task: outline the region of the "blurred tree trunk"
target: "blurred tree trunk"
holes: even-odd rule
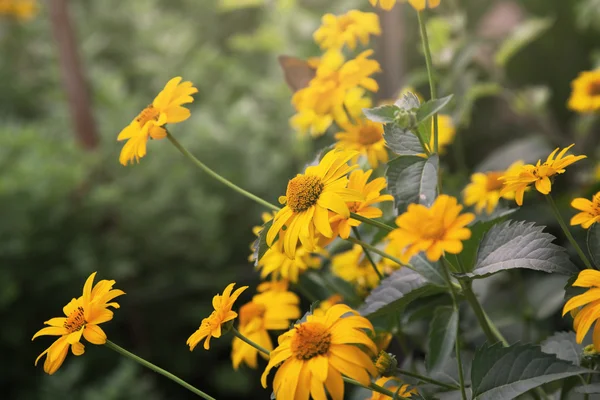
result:
[[[382,28],[382,34],[377,47],[378,56],[383,72],[380,77],[380,90],[378,93],[378,99],[395,99],[401,87],[402,79],[405,71],[404,54],[405,54],[404,33],[404,7],[402,5],[394,7],[391,11],[385,11],[379,10],[379,14]]]
[[[68,98],[70,111],[73,122],[74,132],[81,147],[87,150],[91,150],[97,147],[99,140],[93,116],[87,87],[78,52],[77,44],[69,16],[66,0],[49,0],[49,4],[52,29],[59,53],[59,59],[63,85]]]

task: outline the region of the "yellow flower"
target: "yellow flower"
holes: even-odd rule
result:
[[[491,214],[494,210],[499,202],[500,198],[511,200],[515,198],[515,192],[510,192],[500,193],[505,183],[499,178],[505,175],[510,175],[516,173],[525,164],[521,161],[516,161],[504,171],[491,171],[483,173],[476,173],[471,176],[471,182],[464,190],[464,204],[467,206],[475,205],[475,212],[480,213],[485,209],[487,214]]]
[[[407,384],[402,384],[397,378],[393,377],[381,377],[374,383],[379,386],[384,387],[392,392],[396,393],[400,397],[407,398],[411,398],[413,393],[414,394],[418,393],[416,389],[410,389],[410,386]],[[372,396],[365,400],[383,400],[390,399],[390,397],[384,394],[377,392],[372,391]]]
[[[70,347],[74,355],[79,356],[84,353],[84,346],[81,342],[82,335],[89,343],[100,345],[106,343],[106,335],[99,324],[110,321],[113,317],[113,312],[107,307],[119,308],[119,304],[111,301],[115,298],[124,294],[123,290],[113,289],[114,280],[102,280],[93,286],[96,271],[89,276],[84,285],[82,296],[76,299],[74,298],[62,309],[66,317],[55,317],[43,323],[50,326],[42,329],[33,336],[32,340],[43,335],[60,336],[50,347],[38,356],[35,362],[36,366],[40,358],[45,355],[44,371],[50,375],[56,372],[63,363]]]
[[[265,279],[269,274],[273,280],[287,280],[294,283],[298,282],[299,275],[309,269],[319,269],[321,266],[321,259],[318,254],[324,251],[318,248],[312,251],[308,251],[303,246],[298,246],[292,259],[284,251],[283,246],[285,234],[281,232],[282,237],[273,244],[265,253],[256,266],[260,271],[261,279]]]
[[[286,195],[279,198],[280,203],[285,205],[277,214],[267,235],[267,245],[272,246],[276,238],[284,226],[286,227],[283,243],[283,249],[289,258],[294,258],[298,242],[299,240],[308,251],[313,251],[316,247],[315,237],[317,232],[328,238],[333,237],[328,210],[349,218],[349,210],[345,202],[363,200],[360,193],[347,188],[348,179],[346,175],[357,166],[348,166],[347,162],[357,154],[351,151],[343,151],[331,150],[326,154],[318,165],[307,167],[304,174],[299,174],[288,183]]]
[[[373,50],[368,50],[361,53],[354,59],[346,61],[340,51],[330,50],[321,58],[316,71],[316,75],[310,82],[308,86],[297,91],[292,98],[292,103],[298,113],[291,118],[291,125],[301,133],[309,132],[313,136],[321,136],[334,121],[340,126],[346,126],[349,122],[349,116],[356,120],[362,113],[362,108],[370,106],[370,100],[365,97],[365,90],[375,92],[379,89],[377,82],[369,76],[381,70],[378,62],[367,58],[373,54]]]
[[[428,7],[433,8],[439,6],[441,0],[407,0],[416,10],[421,11]],[[369,0],[372,6],[376,6],[379,1],[380,7],[385,10],[391,10],[394,6],[396,4],[396,0],[373,0]]]
[[[387,185],[385,178],[381,177],[375,179],[368,183],[366,183],[374,170],[365,171],[357,169],[350,174],[349,179],[348,188],[356,191],[360,193],[364,196],[364,201],[347,203],[349,210],[366,218],[380,218],[383,214],[382,210],[372,205],[386,201],[393,201],[392,195],[381,195],[380,193]],[[338,214],[332,217],[329,221],[336,226],[337,231],[342,238],[346,239],[350,236],[351,227],[356,227],[360,225],[360,221],[344,217]]]
[[[156,139],[164,139],[167,134],[164,127],[166,124],[182,122],[190,117],[190,111],[181,105],[193,102],[191,95],[198,91],[189,81],[181,82],[182,77],[175,77],[170,80],[156,97],[152,103],[143,110],[140,113],[129,125],[121,131],[117,139],[118,141],[127,140],[121,152],[119,160],[122,165],[126,165],[130,162],[137,161],[146,155],[146,144],[149,138]]]
[[[438,117],[438,151],[441,155],[445,152],[445,148],[453,142],[456,133],[456,129],[453,122],[452,118],[448,115],[440,114]],[[428,151],[432,152],[434,148],[434,123],[432,118],[431,138],[429,144],[426,144]]]
[[[596,322],[592,336],[594,346],[597,351],[600,351],[600,325],[596,321],[600,318],[600,309],[598,305],[600,302],[600,271],[587,269],[580,272],[577,279],[572,286],[589,288],[585,293],[575,296],[568,300],[563,309],[563,316],[568,312],[576,311],[573,327],[576,333],[576,339],[577,343],[581,343],[594,322]]]
[[[335,147],[341,149],[355,150],[367,158],[369,165],[373,168],[377,168],[380,162],[385,164],[388,160],[388,154],[383,135],[383,128],[382,124],[363,119],[359,119],[357,124],[349,124],[344,126],[344,131],[335,134],[336,143]]]
[[[239,330],[241,334],[269,351],[274,349],[267,330],[287,330],[291,321],[300,318],[299,299],[297,295],[289,291],[269,290],[253,297],[252,301],[239,308]],[[238,369],[239,365],[243,362],[252,368],[257,368],[257,360],[258,350],[236,337],[233,341],[231,357],[234,369]],[[261,353],[264,358],[269,358]]]
[[[588,229],[593,224],[600,221],[600,191],[592,197],[592,201],[584,198],[576,198],[571,202],[571,206],[576,209],[582,211],[571,218],[570,225],[581,225],[583,229]]]
[[[566,152],[575,145],[572,144],[558,153],[559,148],[554,150],[543,164],[539,159],[536,165],[526,164],[508,174],[498,178],[504,182],[504,187],[501,192],[501,196],[506,193],[515,192],[515,198],[516,202],[520,207],[523,203],[523,196],[526,189],[534,182],[536,190],[545,195],[550,193],[552,184],[550,178],[555,175],[564,173],[566,167],[586,157],[585,155],[576,156],[572,155],[565,156]]]
[[[209,317],[203,319],[199,328],[188,339],[186,343],[190,348],[190,352],[197,346],[199,342],[205,338],[204,347],[207,351],[210,347],[210,337],[221,338],[222,330],[221,326],[227,322],[235,319],[239,315],[232,310],[233,305],[240,295],[249,286],[244,286],[239,288],[232,294],[235,283],[232,283],[227,286],[222,295],[217,294],[213,298],[212,303],[214,310]]]
[[[370,35],[380,35],[381,33],[379,18],[376,13],[363,12],[356,10],[350,10],[345,14],[338,16],[328,13],[322,17],[322,24],[319,28],[313,35],[315,42],[324,50],[330,50],[332,49],[339,50],[346,44],[351,50],[355,50],[359,39],[364,46],[368,45]]]
[[[356,380],[367,387],[377,372],[370,356],[361,348],[355,345],[362,345],[372,353],[376,354],[376,347],[364,330],[374,331],[371,323],[346,305],[338,304],[329,309],[324,316],[309,315],[305,322],[297,324],[289,331],[280,336],[278,340],[279,346],[270,354],[270,360],[261,378],[262,385],[266,388],[267,384],[266,379],[272,368],[280,364],[273,382],[273,392],[278,399],[308,400],[311,395],[313,399],[327,399],[325,388],[333,400],[342,400],[344,396],[344,386],[342,375]]]
[[[368,259],[364,254],[361,246],[355,244],[352,249],[333,256],[331,263],[332,273],[344,280],[355,285],[363,292],[367,289],[373,289],[379,285],[379,277]],[[380,262],[377,266],[381,273],[384,271]]]
[[[284,292],[288,290],[289,286],[289,282],[284,280],[279,280],[281,281],[269,281],[260,283],[257,287],[257,292],[262,293],[262,292],[271,291],[279,291]]]
[[[423,251],[430,261],[437,261],[446,252],[453,254],[459,254],[463,248],[462,241],[471,238],[471,232],[466,226],[475,219],[475,215],[471,213],[459,214],[464,207],[459,205],[456,198],[446,195],[440,195],[429,209],[422,204],[410,204],[406,212],[399,216],[396,220],[397,228],[388,235],[392,245],[399,249],[404,249],[403,254],[407,257],[411,257]]]
[[[341,295],[336,293],[332,295],[328,298],[324,300],[319,302],[318,307],[313,311],[313,315],[320,316],[321,316],[325,315],[326,311],[330,309],[334,305],[342,303],[344,299]]]
[[[593,71],[587,71],[581,72],[579,76],[572,83],[572,93],[567,106],[572,110],[582,113],[600,111],[600,69]]]
[[[14,16],[16,19],[24,21],[32,18],[36,13],[38,9],[37,2],[34,0],[0,0],[0,15]]]

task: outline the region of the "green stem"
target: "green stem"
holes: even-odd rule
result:
[[[384,223],[371,219],[355,213],[351,212],[350,215],[351,218],[365,223],[379,228],[389,232],[393,231],[395,228]]]
[[[427,31],[423,16],[421,11],[417,11],[418,20],[424,52],[425,57],[430,89],[431,100],[435,100],[437,97],[436,89],[433,77],[433,72],[432,59]],[[433,153],[439,153],[438,132],[438,118],[437,113],[433,115],[434,139],[434,146]]]
[[[447,384],[415,373],[407,371],[401,369],[397,369],[396,372],[401,375],[408,376],[414,378],[423,382],[432,384],[449,390],[458,390],[459,386]]]
[[[368,386],[364,385],[358,381],[348,377],[342,376],[343,380],[346,382],[363,388],[381,393],[386,395],[394,399],[408,399],[405,397],[399,396],[395,393],[387,389],[376,384],[372,383]]]
[[[487,339],[490,343],[501,342],[505,348],[509,345],[507,341],[491,320],[487,315],[473,292],[471,282],[459,281],[462,288],[463,294],[473,310],[482,329]]]
[[[232,326],[232,331],[236,337],[253,347],[259,351],[267,355],[270,355],[270,351],[264,348],[246,337],[239,332],[236,328]]]
[[[585,265],[589,269],[593,269],[592,265],[585,254],[572,235],[568,227],[562,217],[555,202],[550,193],[545,196],[548,201],[554,214],[567,238],[577,252],[579,256]]]
[[[347,240],[355,244],[357,244],[371,251],[372,252],[377,254],[384,258],[388,259],[400,265],[408,268],[417,272],[414,267],[409,264],[403,262],[397,258],[388,254],[381,250],[367,243],[352,237],[349,237]]]
[[[216,400],[214,398],[191,385],[169,372],[153,364],[138,356],[107,340],[105,346],[113,350],[121,355],[126,357],[157,373],[162,375],[180,385],[199,396],[207,400]]]
[[[378,268],[370,254],[370,253],[367,248],[363,245],[361,245],[362,248],[365,255],[369,261],[376,273],[379,278],[380,282],[384,277],[383,274],[380,272]],[[359,232],[357,228],[356,227],[352,227],[352,229],[357,239],[362,242],[362,240]]]
[[[212,177],[235,191],[264,206],[277,212],[280,208],[247,191],[241,188],[223,177],[211,169],[199,160],[185,148],[167,131],[167,137],[171,142],[180,152],[197,166],[203,170]]]

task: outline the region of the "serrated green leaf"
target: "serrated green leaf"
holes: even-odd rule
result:
[[[600,266],[600,223],[595,223],[588,229],[587,236],[587,243],[588,251],[591,257],[593,263],[596,267]]]
[[[557,332],[545,340],[541,344],[541,351],[547,354],[554,354],[559,359],[567,361],[574,365],[581,366],[581,356],[583,352],[583,345],[576,343],[576,336],[574,332]]]
[[[600,394],[600,383],[593,383],[595,384],[590,384],[583,386],[578,387],[574,390],[578,393],[587,394]]]
[[[450,95],[439,99],[430,100],[422,104],[417,112],[417,121],[420,122],[424,121],[428,118],[432,116],[440,111],[449,103],[453,96],[454,95]]]
[[[427,258],[423,253],[419,253],[410,259],[410,265],[420,274],[424,277],[430,282],[436,284],[440,286],[444,286],[446,284],[444,274],[441,269],[442,265],[438,262],[430,262]]]
[[[594,372],[574,365],[566,361],[558,359],[555,355],[543,353],[539,346],[528,344],[503,347],[501,343],[497,343],[491,346],[484,345],[476,351],[471,371],[473,398],[477,400],[495,400],[512,399],[534,388],[546,383],[578,374]]]
[[[425,154],[419,140],[410,130],[404,129],[395,124],[384,124],[384,139],[388,148],[397,155],[408,155]]]
[[[522,49],[538,38],[553,25],[554,20],[550,18],[532,18],[519,25],[513,32],[510,37],[504,41],[495,55],[495,61],[497,65],[504,66],[516,54]]]
[[[386,176],[388,181],[388,190],[395,200],[395,204],[400,214],[404,212],[410,203],[418,203],[429,207],[433,202],[437,195],[437,179],[439,160],[438,155],[433,155],[428,158],[424,158],[416,156],[401,156],[389,162],[386,172]]]
[[[471,278],[482,278],[504,270],[520,268],[536,270],[551,273],[557,273],[569,276],[578,271],[576,266],[571,262],[565,249],[551,242],[556,238],[552,235],[543,232],[544,227],[535,225],[534,223],[507,221],[491,228],[484,236],[479,248],[476,262],[473,271],[462,275]]]
[[[383,105],[378,107],[370,108],[364,108],[363,112],[366,118],[374,122],[383,123],[393,123],[398,111],[398,107],[394,105]]]
[[[253,248],[254,250],[253,254],[255,265],[256,266],[265,253],[269,248],[266,242],[267,233],[272,226],[273,220],[270,220],[264,224],[261,229],[257,238],[253,244]]]
[[[455,343],[458,324],[458,312],[451,306],[443,306],[436,308],[429,330],[428,351],[426,359],[427,370],[431,373],[442,368],[450,357],[452,353]]]
[[[430,282],[418,273],[407,268],[402,268],[388,277],[382,280],[379,286],[373,290],[365,300],[364,305],[358,310],[362,315],[369,316],[373,316],[385,314],[392,312],[398,312],[411,302],[419,298],[429,296],[440,293],[444,291],[444,287],[436,285]]]

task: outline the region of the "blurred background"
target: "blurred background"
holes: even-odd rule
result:
[[[71,297],[77,297],[88,274],[97,270],[99,279],[112,279],[128,294],[120,299],[121,308],[104,328],[112,341],[165,368],[219,399],[269,398],[270,392],[259,387],[260,370],[231,369],[229,337],[213,342],[209,352],[199,348],[190,353],[185,341],[211,309],[211,298],[231,281],[256,287],[258,276],[247,259],[253,235],[250,227],[260,224],[261,208],[198,171],[166,141],[149,142],[148,155],[138,164],[124,168],[117,162],[122,145],[116,142],[117,133],[176,75],[192,81],[198,89],[189,121],[172,127],[172,133],[201,160],[232,181],[272,202],[285,191],[287,180],[332,139],[299,139],[289,126],[291,92],[276,61],[280,53],[304,58],[320,54],[311,37],[325,12],[340,13],[355,7],[374,12],[367,0],[232,0],[40,1],[32,15],[11,13],[1,6],[8,0],[0,0],[0,317],[0,392],[5,399],[153,400],[194,398],[181,387],[100,347],[87,345],[85,357],[68,357],[60,371],[50,378],[32,362],[51,342],[50,337],[29,341],[45,320],[58,315]],[[460,191],[473,170],[520,152],[532,157],[546,156],[552,147],[578,142],[578,150],[590,156],[578,171],[561,182],[559,201],[566,212],[573,193],[587,195],[597,189],[594,169],[599,128],[595,119],[575,115],[566,109],[571,79],[600,64],[600,0],[526,0],[520,1],[444,0],[429,22],[442,95],[456,93],[454,116],[459,140],[448,151],[449,190]],[[383,35],[375,40],[376,56],[382,65],[380,99],[392,98],[403,86],[411,86],[427,96],[427,85],[414,11],[404,4],[382,17]],[[496,311],[508,322],[498,324],[518,339],[530,319],[539,319],[548,332],[569,327],[558,316],[565,281],[535,274],[523,274],[524,283],[542,285],[536,299],[525,298],[522,309],[536,310],[535,301],[549,307],[543,312],[506,318],[506,309]],[[538,205],[521,209],[519,217],[553,225],[548,210]],[[511,291],[500,292],[493,303],[503,296],[512,300]],[[536,341],[546,333],[526,331]],[[549,229],[563,241],[557,226]],[[501,277],[494,285],[507,286]],[[504,59],[497,53],[504,44]]]

